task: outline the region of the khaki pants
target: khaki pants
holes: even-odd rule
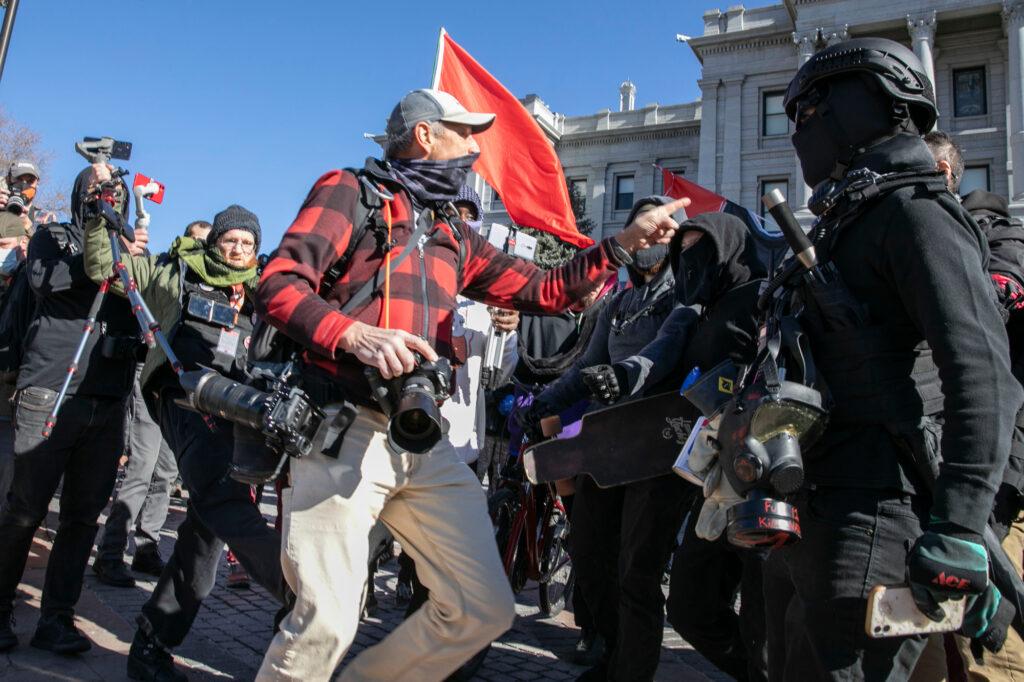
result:
[[[285,490],[282,559],[284,575],[296,596],[296,606],[283,621],[263,661],[257,680],[299,680],[307,682],[327,681],[353,641],[357,629],[368,560],[368,534],[379,516],[414,560],[422,583],[430,590],[429,601],[378,644],[360,653],[344,670],[339,678],[346,682],[366,680],[423,681],[441,680],[510,627],[514,616],[514,600],[497,552],[483,490],[469,468],[460,462],[446,439],[426,455],[393,452],[386,446],[386,417],[365,408],[348,430],[337,459],[319,454],[291,461],[292,487]]]
[[[968,679],[973,682],[994,681],[1024,682],[1024,642],[1014,629],[1010,628],[1003,648],[998,654],[984,652],[983,665],[976,663],[970,651],[970,641],[960,636],[956,638],[958,648],[966,670]],[[1021,573],[1024,559],[1024,523],[1019,522],[1011,525],[1009,533],[1003,542],[1003,547],[1018,573]]]

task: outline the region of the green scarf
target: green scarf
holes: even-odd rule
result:
[[[251,288],[255,286],[257,274],[255,265],[242,269],[229,265],[224,259],[221,253],[214,247],[208,247],[205,242],[196,240],[190,237],[178,237],[172,245],[169,251],[170,256],[179,258],[193,271],[199,275],[206,284],[216,287],[231,287],[238,284],[246,284]]]

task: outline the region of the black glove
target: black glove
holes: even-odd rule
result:
[[[628,388],[628,381],[625,370],[618,365],[597,365],[580,370],[582,379],[593,399],[606,405],[610,405],[618,401],[622,394],[624,388]]]
[[[1016,610],[1009,600],[1004,599],[996,587],[991,583],[981,595],[970,599],[967,605],[963,622],[957,633],[973,640],[973,642],[994,653],[999,652],[1005,642],[1008,631],[1016,614]]]
[[[540,421],[551,413],[547,405],[535,398],[533,402],[528,407],[514,411],[512,414],[513,418],[522,430],[526,438],[530,442],[535,443],[544,439],[540,425]]]
[[[951,598],[978,597],[988,589],[988,559],[987,552],[979,536],[946,523],[933,523],[928,530],[916,540],[907,558],[907,578],[916,604],[923,613],[933,620],[940,621],[944,616],[939,602]]]

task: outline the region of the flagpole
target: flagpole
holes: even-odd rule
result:
[[[431,89],[438,89],[440,80],[443,60],[443,45],[446,32],[445,27],[440,27],[439,34],[433,69],[431,84]]]

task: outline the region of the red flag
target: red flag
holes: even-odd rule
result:
[[[533,227],[553,234],[563,241],[582,248],[592,245],[593,240],[577,231],[562,167],[552,145],[536,121],[510,92],[446,34],[442,32],[442,40],[439,49],[439,77],[435,81],[434,88],[450,93],[471,111],[496,113],[495,124],[475,138],[481,150],[481,156],[474,168],[500,196],[511,219],[518,224]]]
[[[692,216],[702,213],[722,211],[727,201],[725,198],[665,169],[661,169],[663,177],[664,194],[675,199],[686,197],[691,198],[691,203],[686,209],[687,215]]]

